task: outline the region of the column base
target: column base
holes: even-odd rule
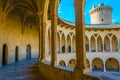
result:
[[[43,62],[47,61],[47,59],[39,59],[39,61]]]
[[[90,72],[90,70],[87,66],[85,69],[75,68],[74,70],[75,72],[80,71],[82,71],[83,74]]]

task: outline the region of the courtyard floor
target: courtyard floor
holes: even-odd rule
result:
[[[43,80],[38,78],[41,76],[39,75],[38,68],[37,59],[30,59],[32,60],[28,60],[17,62],[13,64],[9,64],[0,68],[0,80]]]
[[[110,72],[105,72],[93,71],[95,72],[90,72],[89,75],[91,75],[96,76],[100,78],[100,80],[120,80],[120,72],[116,72],[108,71]]]
[[[14,63],[15,64],[11,64],[1,67],[0,70],[0,80],[43,80],[45,79],[41,77],[43,76],[39,73],[38,69],[38,65],[37,61],[39,60],[36,59],[32,59],[30,60],[26,60]],[[105,72],[96,71],[88,73],[90,75],[96,76],[100,78],[102,80],[120,80],[120,72],[111,72],[113,71]]]

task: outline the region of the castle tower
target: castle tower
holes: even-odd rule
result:
[[[90,11],[91,23],[92,24],[111,24],[112,22],[112,8],[107,6],[104,6],[104,4],[99,4],[98,7],[94,6],[93,7]]]

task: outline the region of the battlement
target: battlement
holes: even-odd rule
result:
[[[90,14],[93,14],[97,12],[104,11],[108,11],[112,12],[112,8],[108,6],[104,6],[104,4],[99,4],[97,8],[95,5],[94,5],[92,9],[90,10]]]

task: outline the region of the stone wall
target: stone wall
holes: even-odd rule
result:
[[[38,32],[36,27],[30,26],[32,27],[28,26],[22,26],[21,22],[14,16],[8,17],[10,16],[8,16],[5,21],[3,26],[2,22],[0,25],[0,67],[2,63],[3,53],[3,45],[6,44],[8,48],[7,64],[14,63],[15,61],[15,48],[17,45],[19,49],[18,53],[19,57],[18,56],[19,61],[21,60],[25,60],[26,58],[26,51],[27,45],[30,45],[31,47],[31,57],[33,58],[37,58],[38,56],[38,49],[39,45],[38,38]],[[24,28],[23,33],[22,31],[22,27]]]
[[[43,76],[39,76],[43,78],[44,76],[44,80],[75,80],[76,78],[75,79],[76,76],[74,71],[72,70],[67,70],[60,68],[56,68],[58,67],[53,68],[49,65],[39,62],[39,70],[42,75]],[[100,80],[96,77],[85,74],[83,76],[83,80]]]

